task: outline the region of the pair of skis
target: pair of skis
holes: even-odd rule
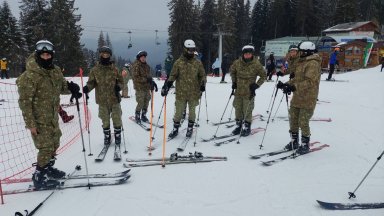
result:
[[[129,118],[132,122],[133,121],[142,128],[147,131],[150,131],[150,126],[149,128],[150,123],[149,122],[139,121],[141,122],[136,122],[135,118],[134,116],[130,116]],[[155,123],[152,123],[152,127],[153,126],[160,128],[164,128],[164,125],[159,125]]]
[[[289,154],[279,157],[273,159],[269,159],[264,161],[261,161],[262,164],[266,166],[270,166],[275,164],[279,162],[285,161],[287,159],[291,159],[299,157],[306,154],[299,154],[295,151],[288,150],[282,149],[283,150],[279,150],[265,153],[257,155],[250,155],[250,159],[258,159],[267,158],[272,156],[279,155],[285,153],[289,153]],[[310,143],[310,150],[307,154],[322,150],[323,149],[327,147],[331,147],[327,144],[322,144],[321,143],[317,141],[315,142]],[[322,145],[317,146],[317,144],[321,144]]]
[[[202,142],[208,142],[216,140],[220,140],[228,138],[232,138],[227,140],[215,142],[215,145],[218,146],[222,145],[223,144],[227,144],[232,142],[238,139],[237,137],[240,135],[235,135],[231,133],[225,135],[213,137],[206,139],[201,139]],[[255,128],[251,129],[251,131],[250,135],[253,135],[261,131],[263,131],[266,129],[259,127],[257,128]]]
[[[187,155],[179,155],[178,153],[174,153],[170,155],[170,157],[165,158],[165,165],[174,164],[197,163],[202,163],[218,161],[226,161],[228,157],[218,156],[205,156],[200,152],[196,152],[194,153],[190,153]],[[163,165],[163,159],[161,158],[153,158],[149,159],[127,159],[128,164],[127,162],[122,165],[127,168],[138,167],[154,166],[159,165]]]
[[[224,121],[217,123],[212,123],[213,126],[216,126],[224,124],[234,123],[237,121],[234,119],[232,120]],[[263,115],[259,114],[254,115],[252,116],[252,120],[263,118]]]
[[[30,185],[26,188],[22,189],[7,190],[3,191],[3,195],[17,194],[21,193],[25,193],[37,191],[42,191],[60,189],[76,188],[85,187],[95,187],[106,186],[119,185],[125,183],[130,177],[130,169],[124,171],[116,173],[94,174],[84,175],[74,175],[68,176],[60,179],[61,183],[58,187],[52,188],[43,188],[37,190],[34,186]],[[89,179],[87,178],[94,179],[100,179],[109,178],[112,180],[94,181],[89,183],[85,182],[70,183],[69,180],[80,179]],[[26,178],[20,180],[6,181],[9,182],[27,182]],[[31,181],[31,179],[28,180]]]
[[[105,158],[111,144],[108,144],[109,145],[104,145],[102,149],[98,155],[95,159],[96,162],[102,162]],[[115,144],[114,155],[113,161],[120,161],[121,159],[121,149],[120,144]],[[112,137],[111,139],[111,143],[113,142]]]

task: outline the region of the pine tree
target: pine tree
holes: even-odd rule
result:
[[[360,19],[358,15],[358,8],[359,6],[357,0],[339,0],[337,3],[335,12],[334,17],[334,22],[338,24],[343,23],[360,21]]]
[[[168,7],[170,11],[170,26],[168,27],[169,37],[168,43],[170,47],[172,55],[176,58],[182,54],[183,50],[183,44],[186,39],[191,39],[196,40],[196,38],[199,38],[199,34],[198,23],[195,22],[198,20],[195,16],[198,12],[193,4],[193,0],[172,0],[168,3]]]
[[[216,20],[214,20],[214,16],[211,15],[216,13],[215,12],[215,7],[214,0],[206,0],[202,9],[201,14],[201,21],[200,30],[202,33],[202,46],[200,50],[201,50],[202,54],[202,62],[206,71],[210,71],[211,66],[214,61],[214,57],[218,55],[217,53],[217,49],[218,45],[217,40],[214,36],[213,34],[217,31],[217,26],[218,24]]]
[[[49,21],[49,15],[47,7],[48,7],[48,0],[20,0],[20,26],[22,31],[24,35],[25,41],[29,52],[33,52],[35,47],[36,42],[42,39],[47,39],[46,33],[48,32],[47,28],[47,24]]]
[[[100,31],[99,37],[98,40],[98,47],[97,45],[98,49],[101,48],[101,47],[106,45],[106,40],[105,42],[103,31]]]
[[[50,17],[47,27],[48,27],[48,31],[46,34],[51,41],[55,47],[55,63],[59,66],[65,71],[65,75],[76,75],[79,71],[79,67],[85,67],[86,65],[82,51],[82,46],[80,43],[80,37],[82,29],[80,25],[76,23],[80,21],[81,17],[82,16],[75,14],[78,8],[74,8],[74,0],[51,0],[50,2],[51,6],[48,10]]]
[[[16,18],[12,14],[8,4],[5,0],[0,8],[0,25],[2,29],[0,32],[0,41],[3,41],[0,44],[0,58],[6,57],[8,59],[10,70],[10,75],[15,76],[22,72],[23,65],[26,57],[26,51],[25,42],[23,39],[21,31],[18,26]]]

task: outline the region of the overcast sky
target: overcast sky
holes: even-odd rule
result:
[[[133,43],[137,45],[128,51],[131,52],[130,57],[140,49],[151,49],[158,54],[165,55],[167,48],[168,27],[170,22],[168,4],[169,0],[80,0],[76,0],[75,5],[78,9],[77,14],[81,14],[82,17],[79,23],[84,29],[81,40],[88,48],[95,49],[97,44],[96,41],[102,29],[104,33],[108,32],[115,49],[120,48],[119,54],[123,52],[122,44],[124,41],[124,54],[127,51],[126,46],[129,40],[129,36],[128,31],[131,31],[131,38]],[[15,17],[19,18],[19,0],[6,0],[10,5],[12,13]],[[158,39],[161,44],[160,46],[155,46],[155,39],[156,35],[155,30],[158,30]],[[257,0],[251,0],[252,7]],[[140,41],[145,44],[141,46]],[[147,41],[153,40],[150,44]],[[144,37],[146,42],[142,42]]]

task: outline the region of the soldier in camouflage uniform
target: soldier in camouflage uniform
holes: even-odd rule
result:
[[[136,57],[136,59],[132,66],[132,71],[134,88],[136,92],[136,98],[137,104],[135,112],[135,119],[137,123],[144,122],[150,122],[146,116],[146,115],[151,97],[150,91],[158,91],[157,85],[154,81],[151,75],[150,68],[146,61],[147,53],[146,51],[139,51]],[[141,112],[141,117],[140,115]]]
[[[298,51],[298,47],[295,45],[290,45],[288,54],[287,55],[288,68],[282,67],[282,73],[281,71],[277,72],[276,76],[283,76],[288,74],[290,75],[289,77],[290,79],[294,78],[295,75],[294,72],[296,70],[298,59],[299,61]]]
[[[132,80],[132,75],[130,71],[131,64],[127,63],[126,63],[123,68],[121,72],[121,74],[123,78],[123,82],[122,95],[123,98],[129,98],[128,91],[128,83],[131,78]]]
[[[248,136],[251,130],[252,116],[252,112],[254,108],[254,104],[255,90],[259,88],[264,82],[266,78],[266,74],[261,64],[258,59],[254,57],[254,47],[250,45],[247,45],[242,48],[242,56],[238,59],[234,61],[230,68],[230,73],[232,80],[232,89],[235,90],[233,105],[235,109],[236,128],[231,133],[236,135],[242,133],[241,136]],[[244,122],[244,130],[241,129]],[[257,76],[259,78],[256,83]]]
[[[321,72],[321,57],[317,54],[315,45],[312,42],[306,41],[299,44],[299,53],[300,57],[297,63],[297,66],[294,72],[296,76],[286,83],[279,82],[276,87],[282,89],[284,93],[289,94],[293,91],[293,95],[289,111],[291,142],[286,145],[284,149],[290,150],[298,148],[298,153],[307,153],[309,150],[310,132],[309,121],[314,112],[318,95]],[[301,146],[298,144],[299,128],[301,128]]]
[[[186,107],[188,104],[189,112],[189,118],[187,132],[186,136],[191,138],[193,131],[193,126],[196,118],[195,109],[199,102],[201,95],[205,90],[206,76],[202,63],[196,58],[194,53],[196,49],[195,42],[189,39],[184,42],[184,49],[183,53],[178,60],[176,60],[173,66],[172,70],[168,79],[163,85],[161,95],[166,96],[174,81],[176,81],[176,91],[175,112],[173,120],[174,122],[174,127],[172,131],[169,135],[169,138],[173,138],[178,135],[178,131],[183,114]]]
[[[87,85],[83,87],[83,91],[86,95],[95,88],[95,94],[96,102],[99,106],[99,112],[98,116],[102,121],[102,126],[104,134],[104,145],[110,145],[111,139],[110,118],[112,118],[114,130],[115,140],[115,145],[120,145],[121,141],[121,135],[122,119],[121,121],[122,112],[120,103],[121,99],[120,92],[123,85],[123,78],[114,64],[110,59],[112,55],[112,51],[108,46],[104,46],[99,49],[99,62],[91,69],[87,83]]]
[[[46,40],[41,40],[36,43],[35,52],[27,58],[26,67],[26,71],[16,80],[19,96],[19,104],[26,126],[26,128],[30,130],[34,144],[38,151],[37,157],[36,170],[33,174],[32,179],[36,189],[56,187],[60,183],[54,178],[61,178],[65,176],[65,172],[59,170],[53,167],[55,160],[56,151],[59,147],[60,143],[61,132],[58,121],[58,115],[60,104],[60,94],[68,94],[71,92],[75,98],[81,98],[80,87],[73,82],[69,83],[65,80],[59,67],[53,64],[54,51],[54,47],[52,43]]]

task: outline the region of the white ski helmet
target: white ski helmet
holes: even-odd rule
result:
[[[54,46],[50,41],[46,40],[41,40],[37,42],[35,46],[35,52],[40,55],[40,54],[44,53],[48,53],[52,55],[53,55],[55,51],[54,50]]]
[[[315,52],[316,48],[315,44],[313,42],[307,41],[303,41],[305,42],[301,42],[299,45],[299,51],[314,52]]]
[[[184,46],[184,47],[188,49],[189,48],[196,48],[195,42],[193,40],[189,39],[187,39],[186,41],[185,39]]]
[[[243,55],[245,53],[254,53],[255,48],[253,47],[255,46],[249,45],[244,45],[246,46],[243,46],[242,51]]]

